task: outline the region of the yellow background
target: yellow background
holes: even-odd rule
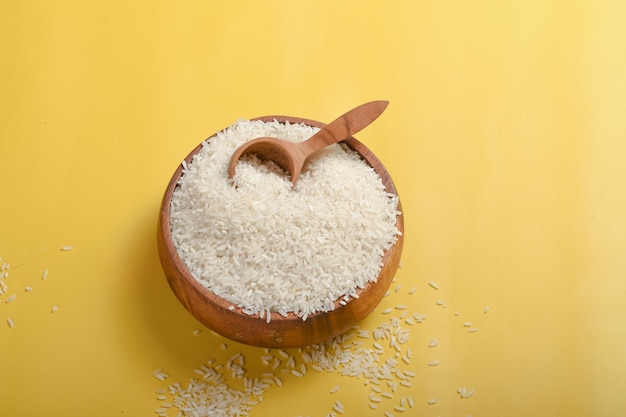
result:
[[[258,349],[230,343],[227,352],[218,348],[225,341],[202,327],[176,302],[161,271],[155,245],[156,221],[162,192],[179,161],[203,139],[239,119],[282,113],[328,122],[351,107],[375,99],[390,99],[388,111],[357,137],[378,155],[393,177],[402,199],[406,223],[403,265],[396,277],[403,289],[389,297],[362,325],[371,329],[383,319],[379,309],[404,302],[430,318],[411,329],[412,369],[419,374],[412,392],[417,407],[401,415],[438,416],[622,416],[626,411],[626,6],[620,1],[485,1],[481,0],[365,1],[4,1],[0,7],[0,256],[12,265],[6,283],[17,300],[0,303],[0,413],[4,416],[147,416],[159,406],[153,391],[165,385],[150,375],[160,367],[171,376],[165,382],[184,382],[193,376],[193,369],[210,358],[227,358],[235,352],[258,357]],[[336,398],[344,403],[347,415],[382,415],[369,409],[363,382],[320,373],[286,380],[283,388],[269,390],[252,416],[326,415]],[[474,397],[462,401],[455,392],[458,386],[475,387]],[[469,320],[481,331],[469,335],[461,323]],[[435,336],[442,342],[435,350],[426,343]],[[339,383],[343,389],[332,397],[328,390]],[[434,358],[442,361],[438,368],[425,365]],[[8,316],[16,322],[14,329],[5,325]],[[438,282],[439,291],[427,286],[428,281]]]

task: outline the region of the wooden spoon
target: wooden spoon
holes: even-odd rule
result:
[[[228,167],[228,172],[230,179],[235,175],[237,162],[245,154],[253,153],[263,160],[271,160],[290,174],[292,185],[295,184],[308,157],[322,148],[346,139],[367,126],[377,118],[388,107],[389,101],[373,101],[359,106],[349,111],[332,122],[308,139],[302,142],[292,142],[270,137],[260,137],[247,142],[236,149],[231,158]]]

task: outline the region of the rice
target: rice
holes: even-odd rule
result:
[[[307,139],[319,129],[301,124],[241,120],[203,143],[201,150],[185,168],[172,197],[170,211],[170,229],[176,249],[192,275],[204,286],[216,294],[252,314],[265,314],[269,312],[292,312],[303,319],[315,312],[334,310],[334,302],[342,297],[358,297],[357,290],[376,280],[381,269],[383,254],[397,241],[398,196],[387,193],[377,173],[355,152],[340,144],[331,145],[313,156],[293,189],[289,179],[273,162],[261,162],[253,155],[246,155],[240,160],[235,177],[230,181],[227,174],[227,165],[231,155],[238,146],[255,137],[271,136],[297,142]]]
[[[358,339],[359,330],[355,328],[345,334],[322,343],[293,351],[280,349],[274,350],[265,349],[256,359],[267,368],[272,365],[273,352],[278,356],[288,360],[283,363],[278,362],[278,369],[266,369],[256,376],[242,368],[242,374],[231,378],[225,374],[223,369],[229,370],[235,369],[246,362],[241,354],[237,353],[227,359],[224,367],[220,364],[214,365],[214,360],[208,361],[209,366],[204,364],[193,371],[200,378],[192,378],[186,384],[174,383],[169,385],[167,391],[156,390],[158,400],[162,401],[155,411],[158,415],[168,415],[163,409],[173,409],[179,412],[175,415],[188,417],[213,416],[249,415],[253,407],[261,402],[265,391],[273,387],[283,387],[283,382],[276,376],[274,371],[287,372],[300,378],[307,377],[305,363],[309,363],[311,368],[321,373],[334,372],[341,376],[347,376],[370,383],[373,392],[368,395],[368,406],[374,410],[394,397],[393,393],[400,392],[417,373],[398,368],[398,362],[391,357],[383,361],[378,353],[362,346],[363,342]],[[401,322],[393,317],[375,328],[383,334],[381,338],[388,338],[402,332]],[[336,398],[328,415],[335,415],[346,413],[342,401]],[[162,380],[168,376],[159,368],[152,375]],[[337,393],[340,388],[338,385],[330,390],[331,394]],[[382,383],[390,387],[390,391],[379,388]],[[405,401],[401,400],[398,411],[405,407]],[[255,368],[254,357],[250,359],[251,369]],[[299,370],[289,366],[300,364]]]
[[[161,381],[164,381],[169,375],[163,372],[164,371],[160,368],[159,368],[152,373],[152,376]]]
[[[246,359],[239,353],[224,356],[224,364],[214,364],[215,358],[208,361],[209,366],[202,365],[194,372],[202,378],[193,378],[187,383],[169,385],[167,391],[157,390],[159,403],[158,415],[183,417],[226,416],[246,416],[251,414],[252,408],[263,401],[263,395],[283,386],[283,381],[277,375],[286,374],[284,385],[304,383],[312,371],[322,374],[312,376],[323,382],[326,374],[332,373],[336,376],[354,378],[354,382],[368,387],[362,400],[367,402],[369,409],[388,416],[412,415],[419,408],[411,395],[418,392],[412,381],[419,377],[421,387],[426,372],[438,372],[434,370],[416,369],[408,360],[412,356],[420,356],[411,352],[411,346],[400,343],[409,340],[409,332],[401,315],[406,311],[393,308],[389,315],[377,316],[385,320],[376,326],[366,330],[357,325],[345,333],[322,343],[297,349],[259,349],[256,355],[246,355]],[[347,413],[340,398],[346,389],[336,385],[325,392],[333,396],[325,415],[337,417],[342,414],[353,414],[349,409]],[[420,400],[423,407],[448,407],[433,394]],[[474,388],[458,387],[457,392],[460,399],[469,399],[474,393]],[[425,321],[426,315],[419,313],[409,313],[413,320]],[[433,338],[428,341],[428,349],[439,345],[439,339]],[[440,360],[425,362],[432,367],[438,367]],[[166,374],[160,369],[154,372],[166,379]],[[348,381],[348,393],[356,392]],[[233,369],[240,370],[239,374],[228,375]],[[250,370],[244,369],[242,365],[249,362]],[[160,414],[164,408],[169,410]]]
[[[459,395],[461,399],[469,399],[474,393],[474,388],[472,388],[468,390],[467,389],[466,387],[460,387],[456,390]]]

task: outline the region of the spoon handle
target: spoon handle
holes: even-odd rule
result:
[[[387,100],[380,100],[366,103],[354,108],[327,125],[313,136],[300,144],[305,150],[305,154],[309,155],[327,146],[341,141],[350,137],[370,124],[385,110],[389,103]]]

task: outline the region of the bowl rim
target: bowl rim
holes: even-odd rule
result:
[[[211,290],[200,283],[189,270],[178,252],[172,237],[170,223],[170,216],[172,196],[183,174],[184,164],[180,162],[169,181],[161,203],[158,226],[159,242],[159,253],[164,270],[173,267],[176,271],[192,289],[196,293],[203,296],[216,306],[214,307],[225,314],[242,316],[246,321],[255,320],[264,326],[272,325],[278,328],[284,327],[284,323],[296,321],[304,322],[302,318],[291,311],[284,316],[277,312],[270,312],[271,316],[269,323],[257,313],[251,315],[244,313],[242,308],[230,301],[217,295]],[[368,281],[363,288],[356,288],[357,297],[350,297],[346,303],[342,304],[343,296],[334,301],[334,309],[330,311],[318,311],[307,316],[306,321],[318,319],[327,315],[349,308],[350,304],[357,302],[363,294],[380,283],[386,293],[391,283],[392,277],[385,283],[379,280],[384,268],[394,255],[398,263],[402,251],[404,236],[404,220],[400,197],[391,176],[382,163],[369,148],[355,138],[351,137],[340,142],[359,154],[362,159],[372,167],[381,179],[387,192],[392,193],[398,197],[398,214],[396,218],[396,226],[400,233],[395,243],[388,249],[384,253],[381,261],[383,265],[376,281]],[[253,117],[250,121],[302,123],[315,127],[323,128],[326,124],[313,120],[304,118],[280,115]],[[188,306],[189,300],[181,299],[180,289],[175,286],[170,276],[166,273],[167,280],[174,293],[192,315],[199,319],[195,312]],[[201,151],[205,142],[209,141],[217,135],[219,131],[197,145],[184,159],[186,164],[191,164],[194,156]],[[391,265],[393,277],[398,265]],[[214,331],[232,339],[232,335],[227,335],[215,329]],[[372,310],[381,301],[377,300]],[[355,324],[344,329],[347,330]]]

